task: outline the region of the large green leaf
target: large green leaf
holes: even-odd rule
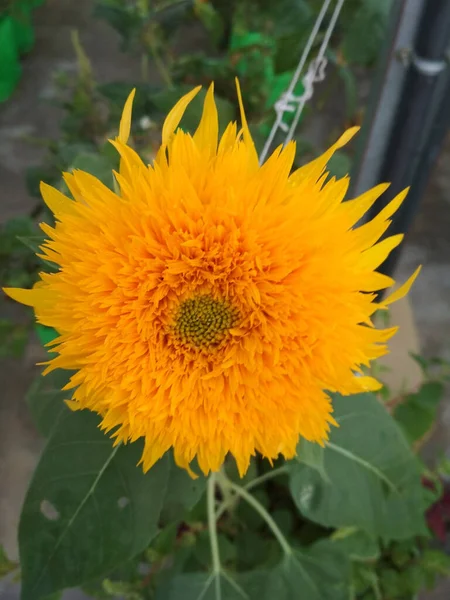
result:
[[[19,541],[22,572],[22,600],[36,600],[63,588],[75,586],[106,573],[144,549],[156,533],[162,506],[166,491],[170,467],[169,456],[163,457],[145,476],[138,464],[142,451],[142,442],[113,447],[112,441],[98,429],[99,418],[94,414],[86,411],[72,413],[68,411],[60,417],[49,440],[36,470],[24,503],[19,529]]]
[[[350,563],[344,554],[334,548],[329,541],[315,543],[313,547],[301,552],[295,550],[272,569],[261,569],[232,576],[224,572],[216,576],[211,573],[187,573],[167,579],[164,585],[158,589],[156,600],[289,600],[296,598],[303,598],[309,600],[349,600]]]
[[[335,411],[334,415],[340,426],[333,429],[324,453],[324,468],[328,478],[324,479],[317,470],[292,460],[290,485],[292,496],[302,514],[309,519],[327,527],[357,527],[374,536],[380,536],[386,540],[406,538],[427,532],[424,520],[424,499],[418,463],[397,424],[373,395],[367,394],[348,397],[336,396],[333,401]]]
[[[165,496],[164,504],[161,515],[161,520],[165,523],[182,520],[185,515],[199,500],[205,490],[206,484],[206,477],[200,476],[196,479],[191,478],[187,471],[178,467],[173,460],[172,453],[170,453],[170,469],[167,488]]]
[[[339,549],[347,554],[352,560],[361,561],[375,560],[379,557],[380,549],[378,542],[366,532],[360,530],[355,527],[349,527],[347,528],[338,529],[331,537],[332,541]]]
[[[26,400],[34,422],[39,432],[45,437],[49,435],[62,413],[69,410],[63,400],[70,399],[71,393],[62,391],[62,388],[68,383],[71,373],[63,370],[56,370],[45,376],[39,375],[33,382],[26,395]]]

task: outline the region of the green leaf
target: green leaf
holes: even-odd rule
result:
[[[333,176],[337,178],[342,178],[349,174],[352,165],[352,161],[349,155],[343,151],[337,150],[328,162],[327,166],[330,176]]]
[[[316,470],[321,475],[324,480],[329,480],[324,466],[324,448],[319,445],[320,444],[310,442],[302,438],[299,443],[295,460]]]
[[[278,0],[277,2],[269,1],[265,9],[265,14],[270,20],[272,32],[275,38],[284,37],[291,34],[301,35],[305,31],[310,29],[311,18],[315,15],[308,1],[304,0]]]
[[[0,358],[4,358],[8,357],[19,358],[23,356],[28,339],[28,328],[26,325],[18,324],[7,319],[0,319]]]
[[[315,544],[311,547],[301,552],[295,551],[291,556],[285,557],[279,565],[271,570],[261,570],[241,576],[237,581],[247,593],[249,599],[262,600],[291,600],[295,598],[306,598],[310,600],[349,600],[350,564],[344,554],[334,548],[329,541],[322,541]]]
[[[169,472],[167,488],[161,516],[162,523],[166,523],[183,519],[187,512],[191,510],[200,499],[205,490],[206,484],[206,478],[202,475],[198,476],[196,480],[192,478],[185,469],[180,468],[175,464],[172,453],[169,453]]]
[[[417,535],[428,535],[424,519],[424,499],[418,462],[397,425],[374,395],[362,394],[349,397],[333,396],[334,416],[341,427],[332,429],[330,441],[324,452],[324,465],[329,481],[324,480],[316,469],[291,461],[291,474],[290,487],[293,498],[300,511],[305,517],[326,527],[357,527],[375,537],[379,536],[385,540],[403,539]]]
[[[230,578],[223,575],[215,575],[211,573],[191,573],[176,576],[165,581],[157,590],[155,600],[237,600],[241,598],[245,600],[249,598],[243,590],[236,589],[237,584]],[[221,591],[220,596],[217,590],[219,584]]]
[[[391,4],[391,0],[365,0],[356,11],[351,14],[348,25],[345,29],[342,44],[342,51],[347,61],[352,64],[367,66],[372,65],[377,58],[384,39]]]
[[[40,324],[36,324],[35,329],[37,335],[41,344],[45,346],[60,336],[55,329],[50,327],[45,326]],[[48,352],[52,352],[52,350],[48,349]]]
[[[195,14],[212,37],[212,39],[216,45],[220,43],[224,34],[224,23],[219,11],[217,11],[211,3],[202,1],[203,2],[196,2],[194,8]]]
[[[146,548],[156,533],[169,475],[169,458],[165,455],[145,476],[138,465],[144,444],[140,441],[127,445],[113,446],[111,441],[99,428],[99,416],[87,411],[67,412],[60,419],[49,440],[35,472],[24,503],[19,528],[19,542],[22,571],[22,600],[36,600],[55,591],[81,584],[109,572]]]
[[[345,91],[345,97],[346,117],[348,121],[351,121],[354,117],[356,113],[358,100],[358,90],[357,79],[350,68],[344,65],[337,65],[337,72],[344,85]]]
[[[393,414],[395,419],[400,425],[409,441],[413,443],[421,439],[432,427],[437,417],[437,410],[444,393],[444,387],[442,383],[436,382],[427,382],[423,384],[418,392],[407,396],[401,403],[396,406]]]
[[[450,575],[450,556],[438,550],[427,549],[423,552],[422,559],[422,565],[424,569],[432,573],[440,576],[449,577]]]
[[[291,600],[295,598],[304,598],[308,600],[348,600],[350,576],[350,563],[344,554],[334,548],[330,541],[319,542],[304,551],[294,551],[272,569],[260,569],[236,575],[233,578],[225,572],[216,576],[211,573],[190,573],[170,578],[157,591],[156,600],[228,600]],[[217,589],[220,584],[220,597]]]
[[[353,560],[360,561],[374,560],[378,558],[380,554],[380,549],[376,539],[370,536],[367,532],[360,530],[355,527],[340,528],[329,538],[334,542],[339,549],[346,554]]]
[[[39,375],[33,382],[26,395],[26,400],[34,422],[40,434],[45,437],[49,436],[61,415],[69,410],[64,402],[65,399],[70,399],[70,392],[65,392],[61,390],[68,382],[72,372],[61,370],[56,370],[45,376]]]

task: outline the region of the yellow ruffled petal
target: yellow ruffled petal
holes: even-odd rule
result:
[[[235,81],[237,92],[241,118],[243,133],[244,140],[248,148],[250,157],[251,165],[255,167],[259,166],[259,161],[257,152],[248,126],[239,82],[237,78],[235,78]]]
[[[380,303],[383,305],[388,305],[393,303],[399,300],[408,294],[408,293],[421,270],[422,266],[420,265],[404,284],[399,287],[396,291],[391,294],[385,299]]]
[[[198,147],[202,150],[206,150],[209,155],[216,153],[217,149],[219,128],[217,107],[216,106],[214,98],[214,84],[212,83],[209,88],[205,98],[202,116],[200,123],[193,137]]]
[[[167,145],[173,133],[174,133],[180,122],[188,105],[201,89],[201,86],[198,86],[190,92],[184,95],[174,106],[169,113],[164,122],[162,133],[162,143],[165,147]]]
[[[136,90],[137,89],[133,89],[129,95],[125,103],[120,123],[118,139],[125,144],[128,142],[129,137],[131,128],[132,108],[134,98]]]

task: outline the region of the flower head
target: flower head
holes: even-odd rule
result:
[[[71,408],[94,410],[102,416],[102,428],[113,433],[117,441],[133,441],[144,436],[143,468],[147,470],[172,446],[177,463],[187,469],[195,457],[203,473],[219,469],[228,452],[234,456],[243,475],[255,450],[270,459],[294,456],[299,436],[323,444],[334,421],[329,392],[351,393],[378,388],[376,380],[361,375],[363,367],[387,352],[386,343],[396,329],[375,330],[370,318],[376,310],[406,294],[417,273],[391,297],[377,304],[375,291],[391,286],[394,280],[375,271],[402,238],[398,235],[378,241],[407,192],[400,193],[374,220],[356,228],[356,224],[388,186],[381,184],[353,200],[343,202],[350,179],[329,179],[325,168],[333,153],[349,141],[357,129],[350,129],[323,155],[292,173],[295,143],[277,149],[261,167],[249,132],[240,97],[242,130],[230,123],[219,140],[218,116],[211,85],[205,99],[202,118],[193,136],[177,128],[184,111],[199,87],[180,99],[164,121],[161,149],[152,165],[146,165],[128,144],[133,92],[125,105],[118,138],[112,142],[121,156],[120,173],[115,174],[121,192],[115,193],[90,174],[79,170],[63,176],[74,200],[42,183],[43,198],[55,215],[56,226],[40,225],[49,238],[42,247],[42,257],[59,265],[58,273],[40,273],[41,281],[31,290],[7,289],[9,296],[34,308],[38,322],[56,329],[59,334],[52,349],[57,355],[49,361],[47,372],[57,368],[76,370],[66,389],[72,391]]]

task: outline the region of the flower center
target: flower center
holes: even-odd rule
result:
[[[197,347],[214,346],[218,345],[225,337],[229,329],[233,327],[237,321],[237,311],[224,301],[216,300],[208,295],[200,295],[193,298],[183,301],[180,305],[175,318],[175,324],[174,329],[176,334],[182,341],[193,345]]]

